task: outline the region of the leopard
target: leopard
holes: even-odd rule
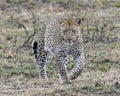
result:
[[[37,37],[35,41],[34,39],[32,46],[36,63],[40,71],[39,73],[40,73],[41,78],[48,80],[48,78],[46,70],[47,64],[49,60],[49,56],[53,55],[55,62],[55,69],[57,73],[58,77],[58,81],[62,84],[65,82],[71,82],[80,76],[83,70],[85,64],[84,47],[83,38],[81,29],[82,21],[83,23],[82,18],[75,18],[71,16],[55,16],[51,17],[44,22],[43,26],[40,31],[36,34],[38,38]],[[68,65],[68,57],[70,54],[73,58],[73,61],[75,66],[68,72],[67,63]]]

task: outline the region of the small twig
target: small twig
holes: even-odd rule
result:
[[[21,47],[25,47],[25,45],[29,42],[32,37],[34,37],[34,36],[36,33],[35,32],[31,35],[30,35]]]
[[[33,33],[35,36],[36,32],[36,18],[34,13],[32,11],[33,19],[34,19],[33,22],[33,27],[34,33]]]
[[[24,24],[23,24],[19,22],[13,21],[20,26],[25,30],[26,36],[28,36],[28,32],[29,33]]]
[[[33,12],[32,11],[33,21],[33,34],[29,36],[29,34],[27,39],[22,46],[23,48],[30,40],[31,39],[35,36],[36,32],[36,18]]]

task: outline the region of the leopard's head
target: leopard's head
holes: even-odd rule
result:
[[[80,32],[79,28],[81,23],[81,19],[76,19],[78,20],[74,19],[63,19],[63,21],[62,19],[60,23],[61,25],[61,36],[62,36],[65,43],[69,45],[71,45],[78,39],[79,35],[79,30]]]

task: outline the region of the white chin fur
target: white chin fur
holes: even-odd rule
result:
[[[70,43],[64,42],[66,45],[73,45],[73,42]]]

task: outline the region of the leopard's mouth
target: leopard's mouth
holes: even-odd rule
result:
[[[68,40],[70,39],[64,39],[64,42],[68,45],[72,45],[78,41],[78,37],[76,38],[73,40],[74,39]]]
[[[67,45],[73,45],[74,42],[71,40],[64,40],[64,43]]]
[[[73,45],[75,41],[76,43],[77,39],[73,40],[74,39],[68,39],[62,38],[64,43],[67,45]]]
[[[73,41],[69,39],[65,41],[67,42],[65,43],[69,43],[67,44],[71,45],[73,44]]]

